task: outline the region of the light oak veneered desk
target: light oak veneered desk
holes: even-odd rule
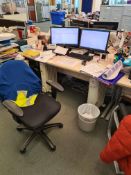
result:
[[[81,60],[73,58],[71,58],[67,56],[56,56],[52,58],[46,61],[45,60],[43,64],[41,61],[40,65],[42,81],[43,91],[48,90],[46,91],[50,90],[50,87],[46,84],[46,80],[50,79],[56,81],[57,81],[57,74],[58,72],[66,74],[82,80],[87,81],[89,82],[89,86],[87,102],[94,104],[98,105],[96,106],[101,106],[103,103],[105,96],[105,92],[107,88],[107,87],[96,79],[90,76],[91,75],[84,74],[80,72],[82,66],[81,61]],[[125,76],[117,82],[117,85],[127,89],[131,92],[131,83],[127,76]],[[99,64],[101,64],[106,67],[108,63],[104,60],[101,60]]]

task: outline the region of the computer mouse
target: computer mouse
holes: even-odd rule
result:
[[[126,66],[131,66],[131,58],[129,58],[127,59],[122,63]]]

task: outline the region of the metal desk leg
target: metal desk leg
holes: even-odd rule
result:
[[[99,81],[99,90],[98,97],[97,106],[100,107],[104,104],[104,102],[106,91],[107,88],[101,83]]]
[[[105,118],[105,117],[111,108],[113,104],[113,102],[110,102],[104,111],[101,116],[101,118]]]
[[[111,110],[114,103],[114,99],[116,92],[116,87],[114,85],[113,89],[112,98],[111,96],[111,101],[108,105],[104,111],[101,116],[101,118],[105,118],[108,112]]]
[[[99,86],[99,82],[96,80],[92,78],[90,78],[89,83],[88,99],[88,101],[87,99],[88,103],[96,104],[98,99],[98,94]]]
[[[122,92],[122,88],[117,86],[116,86],[114,90],[114,93],[112,98],[113,106],[113,108],[112,106],[106,117],[107,122],[110,118],[111,114],[114,109],[119,103],[121,96]]]

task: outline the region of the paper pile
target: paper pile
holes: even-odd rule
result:
[[[3,60],[15,58],[18,52],[18,48],[17,50],[18,45],[14,43],[11,43],[11,39],[12,39],[16,36],[13,34],[5,33],[1,33],[3,34],[0,34],[0,59],[4,59]]]

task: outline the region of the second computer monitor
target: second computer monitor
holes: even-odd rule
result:
[[[109,38],[110,32],[105,30],[98,30],[86,29],[82,29],[81,32],[80,47],[82,48],[86,48],[90,50],[96,51],[104,53],[107,51],[107,47]]]
[[[51,44],[65,45],[78,46],[79,42],[79,28],[73,28],[75,27],[69,28],[71,27],[51,27]]]

